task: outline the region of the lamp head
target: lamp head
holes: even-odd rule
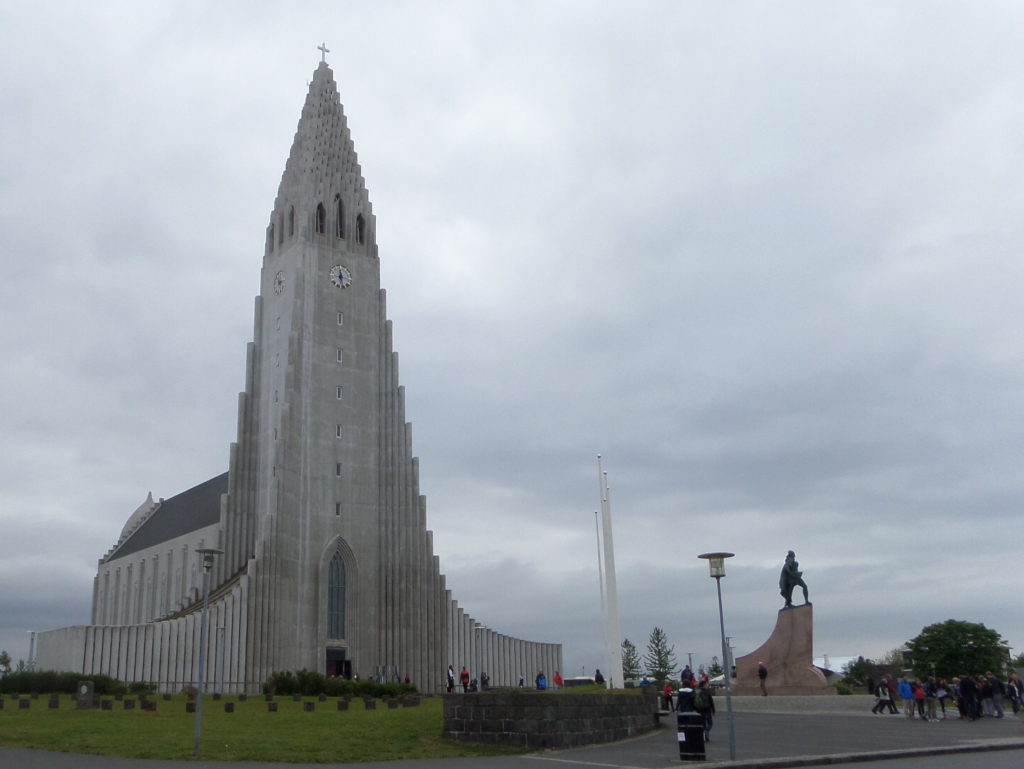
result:
[[[214,557],[223,553],[223,550],[212,548],[201,548],[194,551],[202,555],[203,559],[203,566],[207,571],[211,569],[214,561]]]
[[[709,564],[710,577],[718,579],[725,576],[725,567],[724,563],[726,559],[734,556],[734,553],[726,552],[714,552],[712,553],[705,553],[698,556],[699,558],[708,560]]]

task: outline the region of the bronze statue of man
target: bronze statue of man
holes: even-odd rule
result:
[[[798,563],[795,558],[795,553],[791,550],[789,550],[780,574],[780,592],[785,600],[785,604],[784,608],[792,608],[792,594],[793,590],[796,586],[800,586],[803,590],[804,600],[805,604],[809,603],[808,596],[808,590],[806,585],[802,578],[802,573],[798,567]]]

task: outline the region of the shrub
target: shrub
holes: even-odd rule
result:
[[[128,690],[123,682],[106,675],[85,675],[78,673],[47,671],[22,671],[9,674],[0,679],[0,693],[49,694],[53,693],[64,694],[75,694],[80,681],[92,681],[95,693],[99,695],[124,694]]]
[[[415,685],[392,683],[379,684],[371,680],[362,680],[354,681],[342,678],[328,678],[321,674],[306,670],[297,672],[281,671],[273,673],[261,687],[265,694],[285,696],[292,695],[315,696],[322,693],[335,698],[348,695],[360,697],[394,697],[408,693],[416,693]]]

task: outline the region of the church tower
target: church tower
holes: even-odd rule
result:
[[[259,295],[255,301],[253,341],[248,345],[244,391],[239,396],[237,441],[230,446],[229,471],[167,500],[147,498],[129,518],[116,544],[100,561],[94,588],[92,624],[39,633],[37,661],[41,668],[111,675],[125,681],[151,681],[167,692],[196,681],[201,629],[203,549],[222,550],[212,570],[206,641],[212,663],[206,677],[231,692],[254,692],[273,672],[305,669],[333,675],[411,679],[425,693],[442,688],[448,664],[488,673],[494,685],[510,685],[541,670],[563,669],[560,645],[526,641],[495,632],[466,614],[452,597],[433,551],[404,402],[380,278],[375,219],[331,70],[322,60],[311,82],[265,234]]]
[[[275,670],[307,668],[366,674],[388,668],[418,679],[441,666],[442,631],[425,621],[432,595],[443,592],[418,489],[418,467],[411,455],[409,433],[382,289],[372,209],[330,67],[322,61],[313,77],[268,224],[250,360],[250,390],[244,394],[228,501],[229,519],[221,577],[227,581],[254,553],[258,560],[251,597],[247,666],[261,677]]]

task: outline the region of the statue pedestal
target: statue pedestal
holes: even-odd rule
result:
[[[732,683],[732,693],[738,695],[761,695],[760,682],[758,675],[758,663],[763,662],[768,672],[766,688],[769,695],[795,695],[836,694],[835,687],[829,685],[820,670],[813,665],[813,609],[811,603],[779,610],[775,628],[768,640],[753,652],[735,659],[736,677]]]

